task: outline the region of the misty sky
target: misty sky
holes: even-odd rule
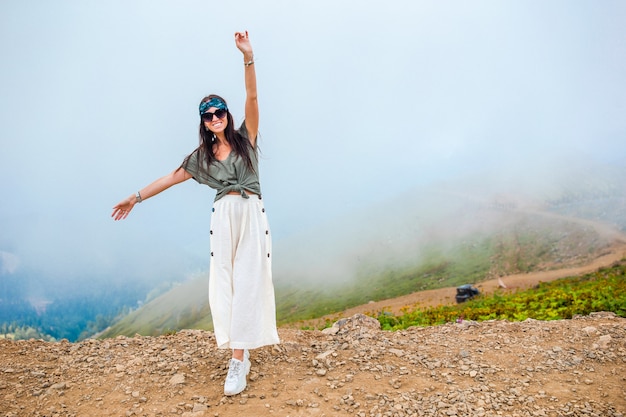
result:
[[[367,0],[265,1],[183,1],[4,0],[0,2],[0,172],[3,182],[0,209],[0,276],[30,270],[50,279],[107,274],[123,280],[159,275],[176,280],[208,266],[208,218],[215,191],[190,180],[138,206],[125,222],[112,222],[110,215],[113,204],[173,169],[197,146],[198,104],[202,97],[213,92],[225,97],[238,123],[242,121],[244,93],[242,56],[234,45],[233,32],[248,29],[255,53],[261,116],[261,182],[275,243],[422,185],[476,174],[491,178],[527,176],[582,159],[606,160],[626,156],[626,3],[622,1],[371,1]]]

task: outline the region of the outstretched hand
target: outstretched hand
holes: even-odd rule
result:
[[[132,210],[136,202],[135,196],[134,195],[122,201],[113,207],[113,212],[111,216],[114,220],[121,220],[126,219]]]
[[[243,32],[235,32],[235,40],[237,48],[246,56],[251,57],[253,53],[252,48],[248,35],[248,30]]]

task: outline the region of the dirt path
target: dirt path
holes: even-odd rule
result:
[[[612,243],[590,263],[583,266],[521,274],[516,274],[480,282],[476,286],[483,293],[487,294],[492,293],[497,289],[502,288],[502,283],[509,290],[525,289],[536,285],[540,283],[571,276],[583,275],[595,271],[600,268],[609,266],[626,257],[626,235],[615,229],[602,223],[571,217],[567,217],[552,213],[532,211],[537,214],[574,221],[592,227],[603,237]],[[342,317],[350,317],[355,314],[362,314],[375,313],[385,310],[397,315],[402,313],[402,309],[408,307],[434,307],[440,305],[456,304],[455,298],[456,290],[454,286],[445,288],[422,291],[395,298],[370,303],[350,308],[340,313],[333,314],[309,321],[305,325],[316,326],[324,323],[328,320],[334,321]]]

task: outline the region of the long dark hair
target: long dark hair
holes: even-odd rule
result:
[[[224,132],[227,142],[238,157],[242,158],[248,168],[254,172],[254,167],[251,159],[249,150],[253,148],[249,140],[238,133],[235,127],[233,118],[229,110],[227,112],[227,119],[228,123]],[[204,127],[204,123],[201,118],[199,126],[199,152],[198,159],[202,158],[206,160],[207,166],[218,161],[213,151],[213,146],[215,139],[214,133]],[[217,98],[226,104],[226,101],[222,97],[212,94],[201,100],[201,103],[206,102],[213,98]]]

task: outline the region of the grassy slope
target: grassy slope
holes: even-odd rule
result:
[[[367,302],[391,298],[422,290],[454,286],[465,283],[474,283],[488,278],[490,274],[527,272],[547,264],[568,264],[584,262],[587,256],[592,256],[601,244],[595,232],[568,222],[557,222],[545,223],[541,218],[521,216],[507,228],[490,234],[475,234],[465,237],[452,246],[449,242],[434,242],[421,249],[419,258],[409,259],[402,267],[379,267],[373,259],[362,264],[354,279],[339,283],[319,285],[314,283],[305,284],[295,279],[276,284],[277,316],[279,324],[291,323],[335,313]],[[207,299],[207,277],[200,277],[178,286],[135,311],[102,333],[99,337],[112,337],[116,335],[156,335],[184,328],[211,329],[211,319]]]
[[[184,328],[211,329],[211,320],[207,298],[207,283],[206,278],[198,277],[178,286],[156,298],[130,314],[100,334],[99,338],[111,337],[119,335],[132,336],[136,334],[147,335],[157,335]]]

